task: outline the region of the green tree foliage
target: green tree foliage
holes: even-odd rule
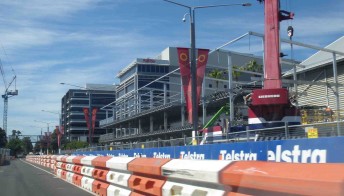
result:
[[[262,73],[263,71],[263,65],[258,64],[255,60],[253,60],[249,61],[246,65],[246,70],[254,72]]]
[[[239,81],[238,80],[241,75],[241,72],[235,70],[245,70],[245,68],[241,66],[235,65],[233,65],[233,69],[237,69],[232,71],[232,75],[235,81]]]
[[[25,154],[30,154],[28,153],[33,151],[33,147],[30,137],[24,137],[22,140],[23,150]]]
[[[208,75],[210,77],[216,79],[225,79],[224,75],[226,72],[215,68],[215,69],[211,71]],[[216,89],[218,89],[219,82],[220,81],[216,80]]]
[[[12,130],[12,138],[14,138],[18,139],[19,137],[20,134],[21,136],[21,131],[17,130]]]
[[[72,141],[68,143],[67,143],[64,148],[65,149],[71,150],[72,149],[77,149],[84,148],[88,147],[88,143],[87,142],[79,141]]]
[[[0,129],[0,148],[2,148],[6,147],[7,141],[6,131],[1,128]]]
[[[21,153],[23,152],[23,144],[22,140],[21,140],[18,138],[13,138],[8,141],[10,142],[8,142],[6,147],[10,149],[11,150],[11,154],[12,156],[16,156]]]
[[[41,149],[42,145],[40,142],[36,142],[38,143],[35,143],[35,145],[33,149],[33,151],[35,154],[40,153]],[[46,149],[42,149],[42,150],[46,151]]]

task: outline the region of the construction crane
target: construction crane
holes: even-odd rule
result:
[[[299,110],[290,102],[288,90],[282,87],[281,71],[280,66],[280,57],[284,55],[280,51],[280,44],[279,29],[281,21],[286,20],[293,19],[294,14],[291,12],[280,10],[280,0],[258,0],[259,2],[264,3],[265,19],[264,60],[265,68],[264,81],[264,85],[263,89],[259,89],[253,90],[248,100],[248,118],[250,129],[258,129],[282,126],[286,123],[290,125],[296,124],[300,124],[301,118]]]
[[[3,80],[5,87],[5,91],[3,95],[2,94],[2,98],[4,98],[4,103],[3,120],[3,128],[6,132],[7,134],[7,122],[8,104],[8,98],[18,95],[18,91],[16,88],[16,77],[15,73],[10,83],[8,84],[7,85],[6,79],[5,72],[2,65],[1,58],[0,60],[0,70]],[[14,82],[15,89],[13,91],[9,89]],[[13,73],[14,73],[13,67],[12,69]]]

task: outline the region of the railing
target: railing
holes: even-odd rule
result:
[[[319,123],[303,125],[296,125],[262,129],[250,130],[236,132],[225,134],[213,136],[207,136],[206,138],[202,136],[197,136],[196,138],[199,144],[207,144],[220,143],[237,142],[260,141],[293,139],[310,138],[325,137],[344,136],[344,122],[328,122],[324,123]],[[134,149],[141,148],[156,148],[174,146],[180,146],[191,145],[192,137],[185,137],[183,138],[178,138],[174,139],[149,141],[145,142],[123,143],[115,145],[109,145],[85,148],[76,150],[74,151],[80,152],[91,151],[114,150]],[[71,151],[66,154],[72,153]]]

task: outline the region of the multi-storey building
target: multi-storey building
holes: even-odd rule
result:
[[[113,132],[114,141],[137,140],[144,140],[161,138],[180,137],[183,135],[190,135],[191,127],[186,118],[185,102],[180,77],[177,49],[173,47],[169,47],[156,57],[152,59],[148,58],[144,59],[138,58],[122,70],[117,76],[121,82],[116,89],[117,97],[116,101],[103,108],[108,111],[106,118],[99,123],[102,128],[106,128]],[[199,108],[199,120],[200,124],[205,124],[219,108],[227,103],[229,94],[228,67],[233,66],[238,67],[245,66],[248,62],[253,60],[262,66],[262,58],[257,56],[222,50],[209,53],[202,90],[201,101]],[[245,91],[241,88],[254,87],[261,87],[261,82],[253,82],[251,79],[252,74],[241,72],[236,74],[232,82],[235,88],[233,93],[237,102],[243,102],[241,98]],[[221,75],[217,78],[213,78],[208,75],[215,70],[219,71]],[[240,111],[240,107],[244,104],[237,104],[237,116],[242,118],[245,114]]]
[[[72,141],[88,141],[88,135],[89,133],[84,113],[82,108],[98,108],[96,116],[94,135],[92,142],[96,142],[101,134],[105,134],[107,130],[99,127],[99,120],[104,119],[106,115],[104,110],[100,110],[100,108],[114,101],[115,101],[115,85],[95,84],[86,84],[85,89],[69,89],[67,93],[63,97],[61,101],[61,121],[67,140]]]

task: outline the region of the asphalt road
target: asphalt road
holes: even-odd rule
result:
[[[67,195],[79,196],[83,195],[84,196],[93,195],[63,180],[56,177],[52,174],[52,170],[34,164],[34,166],[31,165],[23,159],[21,160],[15,160],[11,161],[10,165],[0,166],[0,196],[69,196]]]

